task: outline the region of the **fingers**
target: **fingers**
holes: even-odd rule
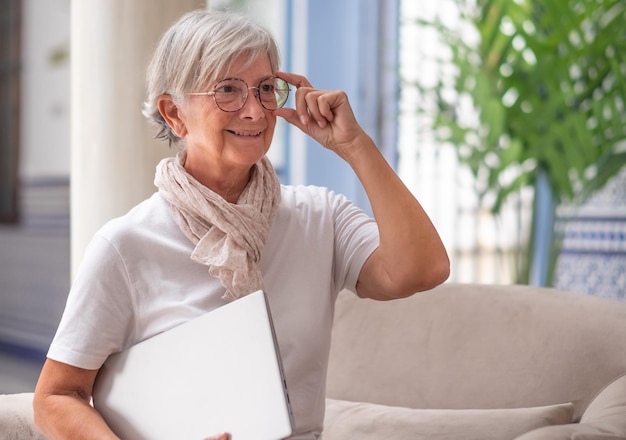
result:
[[[321,127],[325,126],[327,121],[332,122],[335,117],[334,108],[341,104],[345,92],[331,92],[321,93],[314,97],[316,104],[316,112],[319,113],[319,119],[316,115],[315,119]]]
[[[320,90],[313,88],[307,78],[300,75],[284,72],[277,72],[276,76],[280,77],[296,88],[294,100],[295,108],[282,108],[274,111],[274,115],[284,118],[287,122],[295,126],[327,148],[337,151],[337,146],[351,145],[351,141],[355,139],[362,131],[355,117],[345,91],[334,91]]]
[[[335,92],[325,91],[314,89],[306,77],[292,73],[282,72],[276,72],[276,76],[280,77],[296,87],[295,100],[295,110],[301,126],[305,127],[313,120],[321,128],[326,127],[334,118],[333,108],[336,101]],[[294,116],[283,111],[276,114],[284,118],[293,123],[288,116],[292,118]]]
[[[328,123],[333,121],[334,117],[333,108],[336,102],[336,92],[310,91],[312,92],[306,93],[304,97],[309,115],[312,120],[315,121],[320,128],[326,127]]]
[[[283,79],[296,87],[295,100],[295,109],[302,128],[308,125],[311,117],[310,113],[311,109],[310,106],[314,106],[314,102],[311,97],[306,98],[310,92],[314,91],[311,84],[305,76],[286,72],[275,72],[276,76]],[[285,117],[284,112],[278,113],[278,115]],[[289,121],[293,123],[291,120],[286,118]]]
[[[279,71],[274,74],[278,77],[283,79],[297,88],[304,87],[312,87],[311,83],[309,82],[307,78],[301,75],[285,72]]]
[[[306,89],[300,88],[296,94],[295,99],[295,109],[289,108],[282,108],[274,111],[274,114],[283,118],[297,127],[308,133],[311,128],[311,122],[321,128],[325,128],[335,117],[333,110],[333,99],[330,98],[331,92],[327,92],[317,91],[313,89]]]
[[[204,440],[228,440],[230,439],[230,435],[226,433],[223,433],[221,434],[205,438]]]

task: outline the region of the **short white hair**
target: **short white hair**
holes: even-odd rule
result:
[[[158,111],[157,100],[160,95],[169,95],[177,102],[182,102],[187,93],[205,90],[230,68],[235,60],[242,54],[248,55],[249,65],[253,64],[260,56],[268,56],[273,74],[278,70],[280,61],[278,47],[273,35],[265,28],[257,24],[247,17],[230,13],[202,9],[188,13],[166,31],[159,43],[147,70],[147,98],[144,104],[143,114],[159,128],[156,138],[166,140],[171,144],[178,144],[180,140]]]

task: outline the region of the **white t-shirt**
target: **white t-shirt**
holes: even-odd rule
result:
[[[89,245],[69,295],[65,311],[48,353],[48,358],[86,369],[99,369],[109,355],[223,305],[224,289],[218,280],[209,275],[208,268],[189,259],[194,246],[174,222],[169,205],[158,192],[122,217],[110,221],[98,231]],[[374,221],[344,197],[324,188],[283,186],[278,214],[270,230],[259,264],[273,317],[298,433],[322,431],[326,374],[335,299],[338,292],[345,288],[354,290],[362,265],[378,245],[378,230]]]

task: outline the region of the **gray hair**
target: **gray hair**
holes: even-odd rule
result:
[[[178,144],[181,140],[172,130],[159,112],[157,106],[157,98],[162,95],[169,95],[177,102],[182,102],[187,93],[203,91],[229,70],[236,58],[247,53],[250,66],[261,56],[268,55],[272,73],[278,70],[280,60],[276,41],[269,31],[246,17],[229,13],[205,10],[196,10],[185,15],[162,36],[147,70],[147,98],[144,104],[143,114],[158,127],[157,139],[167,140],[171,144]]]

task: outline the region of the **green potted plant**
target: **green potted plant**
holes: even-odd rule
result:
[[[480,182],[482,196],[489,193],[495,196],[491,209],[498,215],[504,201],[524,187],[534,187],[535,200],[531,238],[527,250],[530,261],[541,255],[549,255],[549,269],[542,283],[550,285],[559,248],[559,235],[555,232],[554,211],[561,202],[578,206],[626,165],[626,1],[618,0],[477,0],[473,3],[457,0],[460,15],[459,28],[452,29],[438,21],[417,23],[436,30],[441,39],[450,49],[449,57],[441,56],[440,63],[454,66],[454,75],[442,77],[434,87],[420,87],[423,96],[436,102],[434,124],[440,141],[455,145],[460,161],[468,165]],[[463,101],[470,104],[477,117],[472,124],[462,117],[459,104]],[[529,283],[529,262],[518,269],[518,282]],[[551,237],[538,239],[539,227],[549,223]],[[423,106],[418,110],[432,112],[431,107]],[[547,205],[538,199],[547,195]],[[477,38],[467,39],[468,32]]]

